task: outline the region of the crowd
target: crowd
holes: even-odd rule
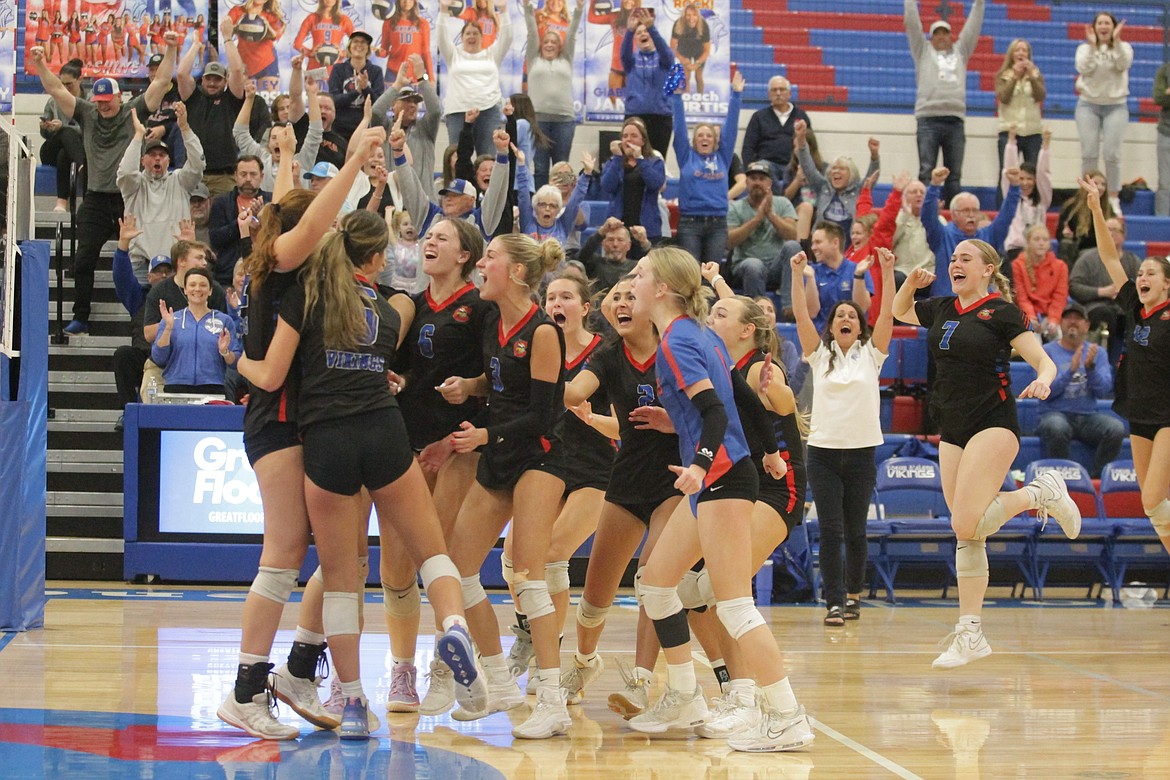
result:
[[[513,736],[548,739],[573,727],[568,712],[604,668],[596,646],[625,567],[645,537],[634,588],[641,613],[635,665],[609,703],[640,733],[686,727],[747,752],[798,750],[814,739],[775,638],[751,599],[751,575],[803,517],[806,477],[819,511],[827,626],[861,618],[866,519],[880,440],[879,377],[896,321],[928,329],[943,487],[957,538],[960,620],[934,668],[952,669],[991,654],[979,618],[988,581],[986,540],[1014,515],[1033,509],[1076,538],[1081,518],[1059,475],[1050,472],[1018,490],[1001,490],[1020,443],[1015,401],[1005,390],[1013,350],[1038,371],[1022,394],[1045,404],[1041,428],[1055,456],[1076,436],[1098,445],[1096,469],[1118,452],[1121,420],[1095,413],[1116,372],[1115,409],[1127,419],[1146,513],[1170,550],[1170,324],[1170,263],[1122,255],[1124,223],[1114,208],[1130,49],[1112,15],[1098,14],[1077,54],[1084,174],[1052,237],[1045,222],[1052,195],[1047,133],[1039,116],[1045,85],[1026,41],[1012,42],[996,80],[1002,124],[1002,206],[990,221],[961,183],[966,72],[984,9],[976,0],[957,41],[944,20],[924,34],[915,0],[906,0],[906,29],[918,77],[918,180],[901,172],[884,207],[873,207],[882,143],[870,138],[865,174],[850,156],[824,154],[786,79],[775,76],[736,153],[742,75],[733,75],[727,121],[687,126],[680,91],[703,80],[710,35],[690,9],[665,39],[650,12],[628,1],[610,9],[615,35],[614,70],[627,115],[603,163],[591,152],[572,165],[572,36],[585,4],[527,6],[529,93],[501,94],[499,62],[513,34],[503,4],[480,0],[463,17],[439,16],[439,49],[449,76],[437,93],[429,51],[405,51],[388,74],[370,60],[375,37],[332,20],[337,3],[321,0],[314,24],[302,28],[289,91],[266,106],[256,82],[268,77],[246,28],[267,13],[265,3],[240,5],[221,25],[223,56],[193,76],[201,45],[179,57],[179,35],[165,31],[147,90],[127,101],[114,78],[97,79],[84,99],[74,64],[51,73],[42,47],[30,55],[50,99],[42,126],[52,162],[86,164],[71,336],[87,332],[94,273],[104,241],[116,237],[115,276],[135,334],[115,361],[121,400],[161,375],[164,391],[222,394],[247,403],[244,439],[265,506],[265,545],[244,612],[238,679],[218,715],[258,738],[289,739],[300,733],[271,715],[266,688],[314,725],[360,740],[379,724],[360,683],[359,646],[367,516],[376,507],[382,542],[381,572],[393,666],[387,709],[474,720],[527,702],[515,678],[526,671],[536,704]],[[516,640],[507,656],[478,572],[510,518],[502,570],[517,605]],[[289,661],[273,670],[271,643],[312,536],[322,565],[306,587]],[[572,661],[562,670],[559,640],[568,615],[568,556],[595,531]],[[437,656],[421,700],[414,661],[420,614],[419,577],[436,612]],[[690,658],[692,632],[710,657],[722,694],[708,704]],[[664,214],[665,156],[672,145],[680,173],[677,234]],[[1108,323],[1122,358],[1085,341],[1092,323]],[[603,225],[582,242],[585,199],[606,203]],[[317,669],[328,643],[334,671],[330,700],[319,701]],[[648,685],[660,649],[667,659],[667,688],[652,702]],[[400,3],[388,34],[418,21],[411,2]],[[795,404],[806,373],[813,389],[811,420]],[[777,318],[796,322],[799,347],[779,341]],[[453,145],[435,155],[440,116]],[[1094,171],[1102,134],[1106,172]]]

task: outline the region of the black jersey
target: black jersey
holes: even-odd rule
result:
[[[471,420],[480,409],[480,399],[472,398],[460,405],[449,404],[435,388],[452,376],[473,378],[482,373],[482,350],[485,316],[494,306],[480,298],[478,290],[470,282],[444,301],[435,302],[427,289],[414,296],[416,311],[395,368],[408,374],[408,381],[398,396],[413,449],[419,450],[458,429],[461,422]]]
[[[559,369],[554,401],[558,408],[563,407],[564,383],[564,345],[562,332],[537,304],[533,303],[528,312],[509,332],[505,332],[498,307],[492,306],[484,320],[482,367],[488,382],[488,407],[489,451],[514,450],[518,452],[526,451],[535,443],[541,450],[548,451],[548,437],[552,432],[552,425],[531,441],[509,441],[491,433],[491,429],[531,412],[531,353],[536,329],[543,325],[550,325],[556,332],[560,348]]]
[[[354,349],[337,349],[325,344],[324,311],[329,302],[320,299],[309,316],[305,317],[305,293],[303,287],[295,287],[286,295],[280,316],[299,333],[302,373],[299,403],[300,425],[302,429],[318,422],[351,416],[379,408],[396,407],[397,403],[388,386],[386,373],[393,361],[400,327],[400,316],[373,287],[360,278],[354,278],[357,289],[364,299],[368,333]]]
[[[583,368],[594,374],[599,383],[599,390],[604,392],[618,419],[621,444],[614,462],[606,499],[615,503],[644,503],[659,502],[679,493],[673,486],[676,476],[668,467],[680,464],[678,436],[647,429],[637,429],[629,419],[630,412],[641,406],[661,406],[657,395],[656,352],[643,364],[636,361],[623,340],[598,349]]]
[[[799,484],[803,485],[804,473],[804,448],[797,418],[797,411],[783,416],[768,409],[768,414],[772,424],[776,442],[782,458],[787,463],[790,472],[798,472]],[[761,441],[752,426],[745,426],[745,432],[753,461],[761,461],[765,453],[765,443]],[[735,366],[746,380],[750,370],[754,365],[764,362],[764,354],[758,350],[752,350],[738,361]]]
[[[963,309],[955,296],[934,297],[914,303],[920,324],[928,328],[928,346],[938,368],[930,396],[930,409],[944,431],[964,430],[987,416],[1001,404],[1008,404],[1013,411],[1016,403],[1012,394],[1009,367],[1012,340],[1028,330],[1025,314],[1015,305],[993,293]]]
[[[546,462],[551,471],[564,479],[568,491],[577,486],[595,486],[603,489],[608,482],[615,454],[614,444],[605,436],[571,412],[566,410],[559,419],[550,438],[550,457]],[[594,335],[593,339],[577,357],[565,363],[565,382],[571,382],[583,369],[591,355],[595,354],[602,340],[600,335]],[[605,391],[599,389],[587,400],[595,413],[603,415],[609,414]]]
[[[290,290],[300,286],[300,273],[296,271],[269,273],[258,289],[250,280],[246,281],[239,311],[239,330],[246,356],[253,360],[263,360],[274,335],[284,299]],[[249,383],[249,397],[245,415],[245,431],[254,432],[271,422],[296,422],[300,374],[299,349],[282,388],[274,392],[265,391]]]
[[[1116,300],[1126,314],[1128,328],[1125,337],[1125,349],[1116,375],[1114,411],[1132,422],[1150,425],[1170,424],[1170,300],[1146,311],[1139,300],[1135,283],[1129,280],[1119,291]]]

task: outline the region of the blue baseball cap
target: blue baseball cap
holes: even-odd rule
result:
[[[307,180],[314,177],[323,178],[331,178],[336,177],[339,173],[339,169],[331,163],[322,161],[316,163],[313,168],[303,174],[303,178]]]
[[[121,93],[118,83],[114,78],[100,78],[94,82],[92,92],[94,101],[108,101],[120,99]]]
[[[438,194],[441,196],[446,195],[465,195],[474,197],[476,194],[476,190],[473,184],[466,180],[457,178],[451,181],[449,185],[440,189]]]
[[[149,269],[152,272],[162,265],[166,265],[173,268],[173,264],[171,258],[168,256],[159,254],[155,256],[150,260]]]

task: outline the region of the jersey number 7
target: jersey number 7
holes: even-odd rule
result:
[[[942,350],[949,350],[950,346],[950,340],[952,335],[959,325],[959,321],[946,321],[943,325],[943,335],[939,343],[939,348]]]

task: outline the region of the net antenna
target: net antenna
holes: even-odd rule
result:
[[[18,132],[14,124],[14,118],[10,108],[0,116],[0,145],[3,155],[1,176],[5,183],[3,223],[3,252],[0,258],[0,294],[0,352],[11,357],[19,357],[19,341],[14,325],[14,316],[18,302],[20,242],[34,238],[34,219],[33,208],[36,159],[25,136]]]

